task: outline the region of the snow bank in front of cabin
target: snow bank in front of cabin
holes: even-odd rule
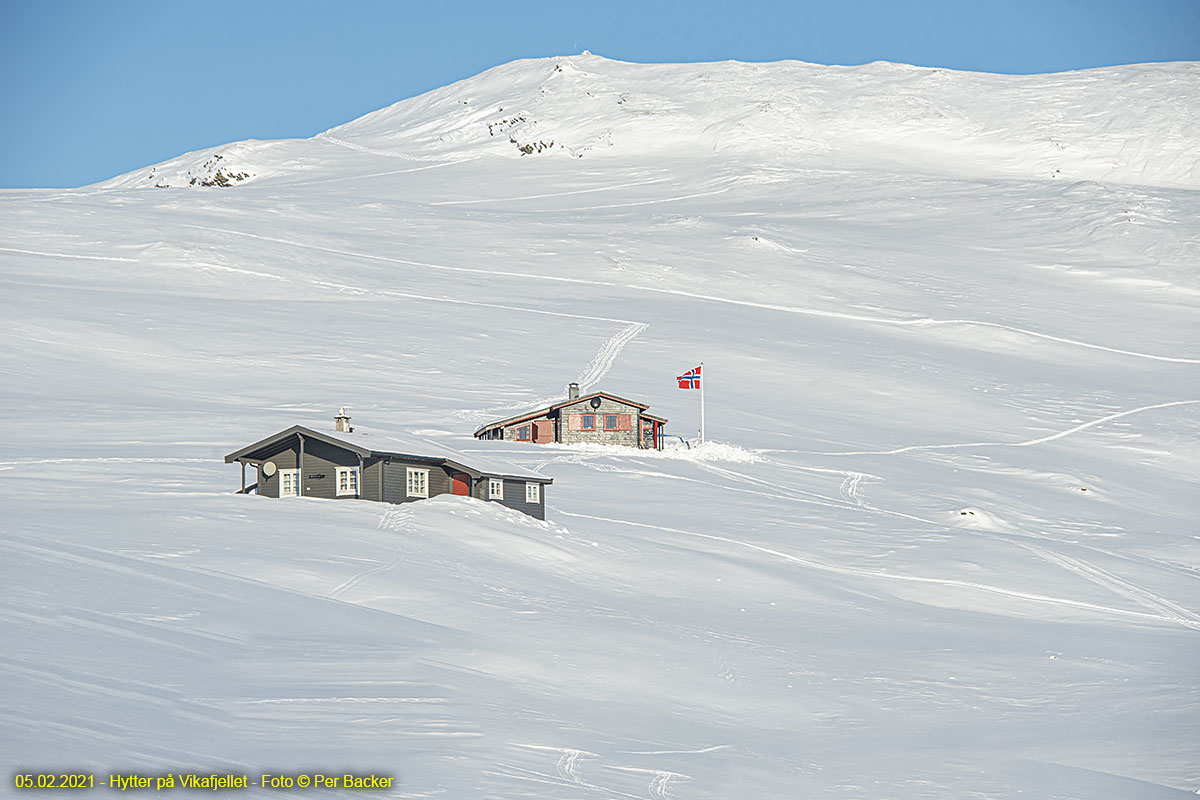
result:
[[[684,443],[673,439],[662,450],[644,449],[615,445],[578,443],[572,444],[540,444],[533,447],[524,447],[520,444],[505,442],[487,448],[486,452],[501,455],[505,452],[519,452],[525,455],[535,455],[542,452],[556,456],[567,454],[602,457],[649,459],[664,459],[684,461],[725,461],[737,463],[753,463],[760,460],[760,456],[755,452],[731,443],[713,441]]]

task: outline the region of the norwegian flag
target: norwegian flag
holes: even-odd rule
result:
[[[700,389],[701,385],[701,366],[698,366],[683,375],[677,377],[678,384],[678,388],[683,389]]]

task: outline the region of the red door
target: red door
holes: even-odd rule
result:
[[[452,476],[452,495],[469,496],[470,492],[470,479],[468,475],[463,473],[454,473]]]
[[[554,437],[553,428],[554,422],[551,420],[542,420],[533,422],[533,439],[534,443],[546,443],[553,442]]]

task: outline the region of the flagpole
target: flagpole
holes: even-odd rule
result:
[[[705,386],[707,382],[707,376],[702,372],[703,362],[700,362],[700,370],[701,384],[700,389],[701,393],[700,398],[700,438],[702,444],[705,440],[704,400]]]

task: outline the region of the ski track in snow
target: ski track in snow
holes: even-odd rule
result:
[[[721,194],[728,191],[728,187],[718,189],[683,195],[641,201],[582,207],[555,209],[560,212],[566,212],[609,209],[642,206],[678,201]]]
[[[651,800],[670,800],[672,796],[670,792],[670,784],[678,779],[689,780],[689,776],[667,770],[660,770],[632,767],[623,767],[617,766],[611,768],[619,771],[633,773],[648,774],[652,776],[647,789],[648,795]]]
[[[797,494],[784,494],[716,483],[676,474],[646,470],[601,466],[583,457],[565,455],[550,459],[547,463],[575,463],[600,471],[618,472],[628,475],[655,478],[663,478],[675,482],[694,483],[727,491],[732,491],[775,499],[809,504],[843,510],[848,507],[853,508],[857,507],[839,501],[835,498],[797,489]],[[735,476],[749,483],[759,484],[772,489],[779,489],[775,485],[743,474],[706,464],[697,464],[701,468],[722,475]],[[805,497],[796,496],[798,494],[809,495]],[[591,454],[601,456],[608,454]]]
[[[388,562],[379,564],[356,574],[333,589],[326,596],[332,599],[338,599],[348,591],[354,588],[373,575],[391,570],[401,562],[403,555],[399,534],[395,534],[392,557]],[[381,530],[390,531],[399,531],[404,529],[408,526],[412,512],[406,509],[390,507],[385,509],[379,520],[377,527]]]
[[[863,473],[849,473],[839,487],[839,492],[846,501],[861,506],[865,505],[858,495],[858,487],[864,475]]]
[[[1185,619],[1173,614],[1167,616],[1116,608],[1087,602],[1023,591],[958,579],[908,575],[829,564],[733,538],[626,520],[558,510],[558,515],[588,519],[656,530],[683,536],[719,542],[755,551],[810,568],[837,574],[873,579],[898,581],[966,589],[1040,603],[1163,622],[1176,623],[1192,629],[1200,629],[1200,620]]]
[[[1057,440],[1106,422],[1150,410],[1200,403],[1200,400],[1181,400],[1149,405],[1111,414],[1057,433],[1021,442],[977,442],[953,444],[913,445],[889,450],[869,451],[838,451],[828,452],[806,451],[793,451],[809,455],[835,456],[872,455],[890,455],[922,450],[932,450],[983,447],[1026,447]]]
[[[656,771],[655,776],[652,780],[648,789],[650,796],[656,800],[669,800],[671,796],[669,789],[672,782],[678,779],[688,777],[677,773],[666,771]]]
[[[354,151],[366,154],[415,162],[429,162],[434,161],[441,162],[445,160],[431,156],[420,156],[368,147],[334,137],[325,132],[314,137],[316,140],[329,142]]]
[[[564,750],[556,765],[556,770],[560,776],[575,783],[581,783],[582,780],[577,770],[577,761],[581,755],[585,755],[584,751],[570,749]],[[595,754],[587,753],[586,755],[595,757]]]
[[[88,260],[118,262],[126,262],[137,263],[139,259],[120,257],[68,254],[64,253],[37,251],[5,247],[0,247],[0,251],[49,257]]]
[[[464,205],[500,202],[509,202],[586,194],[649,185],[663,182],[669,180],[669,176],[647,180],[622,184],[615,184],[579,190],[502,198],[490,198],[480,199],[428,202],[423,204],[433,206]]]
[[[839,493],[848,505],[839,505],[833,498],[817,493],[796,490],[805,497],[707,482],[681,476],[637,470],[618,470],[646,477],[664,477],[674,481],[698,482],[726,491],[744,492],[786,501],[837,508],[848,508],[911,521],[949,533],[958,532],[958,528],[942,522],[872,505],[861,498],[858,493],[861,480],[870,476],[863,473],[829,470],[846,476],[839,487]],[[1187,627],[1200,627],[1200,616],[1165,598],[1080,560],[1039,548],[1034,549],[1040,556],[1061,566],[1076,565],[1074,570],[1110,589]],[[1197,577],[1195,569],[1152,558],[1119,553],[1085,543],[1071,542],[1076,546],[1117,559],[1168,570],[1193,578]],[[1049,536],[1020,531],[993,531],[979,530],[976,534],[1028,548],[1034,547],[1018,539],[1031,539],[1062,544],[1061,540]],[[731,479],[768,488],[778,488],[774,483],[726,468],[699,462],[698,467]],[[780,467],[789,466],[778,462],[768,462]],[[1102,579],[1093,578],[1097,573],[1102,573]],[[575,462],[587,464],[582,458]]]
[[[184,223],[179,226],[234,236],[240,236],[361,259],[381,261],[428,269],[483,275],[578,284],[642,292],[649,292],[802,315],[903,327],[960,326],[972,326],[999,329],[1030,337],[1127,356],[1174,363],[1200,364],[1200,359],[1166,356],[1116,348],[987,321],[960,319],[943,320],[931,318],[901,319],[863,315],[801,307],[756,302],[659,287],[635,286],[591,279],[472,268],[430,263],[379,255],[361,253],[230,229],[218,228]]]
[[[584,788],[608,796],[617,796],[634,800],[645,800],[640,797],[589,782],[583,778],[579,771],[579,761],[582,756],[588,759],[600,759],[598,754],[573,748],[526,744],[518,744],[514,746],[535,751],[550,751],[559,755],[554,767],[555,774],[539,772],[535,770],[509,765],[498,765],[502,772],[492,771],[488,774],[539,783],[548,783],[553,785]]]
[[[637,322],[628,322],[626,327],[604,342],[577,380],[581,390],[585,391],[605,377],[612,367],[623,348],[637,336],[649,328],[649,324]],[[479,409],[460,410],[453,413],[460,418],[474,418],[543,407],[561,401],[562,395],[554,397],[535,399],[525,402]]]
[[[610,370],[624,347],[637,336],[649,328],[648,323],[632,322],[624,329],[602,344],[599,350],[577,380],[581,390],[585,391],[591,386],[599,382]]]
[[[137,356],[156,360],[181,361],[204,363],[222,362],[249,366],[262,363],[263,360],[223,354],[217,354],[210,356],[190,356],[175,354],[155,353],[125,349],[83,344],[77,341],[64,341],[24,335],[20,337],[26,342],[52,345],[62,347],[69,347],[77,349]],[[278,359],[272,359],[272,363],[278,363]]]
[[[639,755],[680,754],[702,754],[730,748],[730,745],[721,744],[702,748],[692,749],[653,750],[649,751],[619,751],[624,754]]]
[[[1200,578],[1200,568],[1139,554],[1118,552],[1089,543],[1073,540],[1065,541],[1057,536],[1025,530],[999,531],[978,529],[973,534],[1011,543],[1016,539],[1028,539],[1060,545],[1067,544],[1120,560],[1166,570],[1194,579]],[[877,481],[884,480],[878,476],[857,472],[800,465],[769,459],[764,462],[777,468],[837,474],[844,476],[839,492],[843,499],[854,504],[846,507],[921,523],[946,532],[956,532],[959,528],[941,522],[875,506],[863,500],[859,493],[862,477]],[[739,480],[772,488],[778,488],[773,483],[725,468],[717,468],[707,464],[702,467]],[[806,498],[760,492],[765,496],[819,505],[827,505]],[[826,497],[816,493],[804,492],[810,497]],[[720,488],[738,491],[751,491],[723,486]],[[774,450],[765,452],[797,452]],[[672,475],[673,480],[681,479]]]
[[[423,166],[404,169],[370,173],[332,178],[297,181],[294,185],[300,185],[306,187],[337,182],[358,181],[374,178],[412,173],[448,167],[476,160],[475,156],[456,160],[429,164]]]
[[[437,264],[355,252],[235,230],[188,224],[180,224],[184,227],[257,239],[361,259],[382,261],[429,269],[494,276],[572,283],[671,295],[795,314],[905,327],[921,327],[957,325],[995,328],[1030,337],[1121,355],[1173,363],[1200,364],[1200,359],[1166,356],[1116,348],[987,321],[960,319],[943,320],[930,318],[900,319],[853,314],[809,308],[754,302],[659,287],[630,286],[618,283],[560,276],[488,270]],[[520,308],[446,298],[437,298],[387,290],[369,289],[309,279],[310,283],[378,295],[384,295],[453,302],[499,308]],[[9,248],[0,248],[8,251],[59,257],[120,261],[137,261],[124,258],[47,253]],[[537,313],[567,316],[581,316],[531,309],[520,309]]]
[[[6,470],[30,465],[47,464],[92,463],[194,463],[212,464],[214,459],[206,458],[191,458],[169,457],[160,458],[152,457],[79,457],[75,458],[28,459],[5,461],[0,461],[0,470]]]
[[[299,281],[316,287],[369,296],[395,297],[513,311],[559,317],[626,324],[633,324],[632,320],[552,311],[522,306],[507,305],[440,296],[423,295],[395,290],[374,288],[304,277],[273,276],[282,280]],[[339,254],[403,264],[421,267],[423,263],[381,256],[364,255],[260,235],[195,225],[182,225],[188,227],[215,232],[226,233]],[[506,273],[455,267],[441,267],[437,265],[425,265],[435,269],[446,269],[465,272],[522,277],[521,273]],[[564,281],[587,282],[551,276],[524,276]]]
[[[1186,626],[1200,628],[1200,615],[1166,598],[1119,577],[1088,562],[1023,542],[1022,546],[1049,562],[1062,567],[1114,593],[1127,598],[1147,608]]]

